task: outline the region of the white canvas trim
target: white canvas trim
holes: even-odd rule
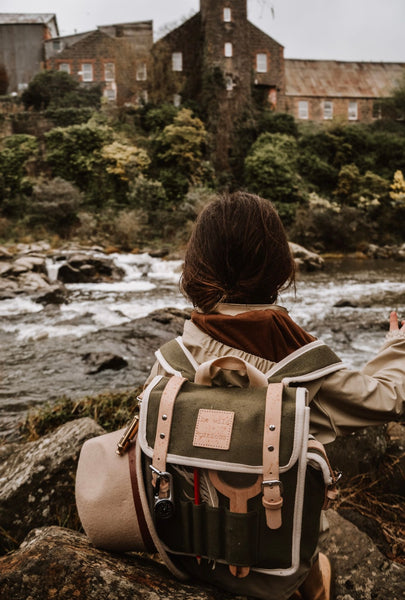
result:
[[[174,340],[178,343],[186,357],[192,365],[195,370],[197,370],[197,369],[200,365],[196,360],[192,354],[187,348],[185,345],[181,336],[179,336]]]
[[[343,363],[336,363],[320,369],[303,375],[292,377],[286,377],[281,380],[284,385],[288,385],[291,383],[303,383],[315,380],[330,374],[339,370],[346,367]]]
[[[305,437],[304,427],[305,423],[305,413],[308,391],[304,388],[297,388],[296,395],[296,406],[294,430],[294,439],[292,452],[289,460],[286,465],[279,465],[280,472],[288,471],[296,462],[298,460]]]
[[[176,370],[168,363],[159,349],[155,353],[156,359],[157,359],[159,363],[166,372],[176,376],[182,376],[181,372]]]
[[[323,456],[315,452],[307,452],[307,460],[308,464],[322,471],[324,481],[326,485],[332,485],[333,481],[328,464]]]

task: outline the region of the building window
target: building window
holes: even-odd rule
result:
[[[226,6],[223,10],[223,18],[224,22],[231,22],[231,8],[227,7]]]
[[[233,79],[231,75],[226,75],[226,89],[227,91],[231,91],[233,90],[234,84]]]
[[[147,90],[141,90],[138,95],[137,98],[137,103],[140,104],[147,104],[148,102],[148,94]]]
[[[329,101],[324,101],[323,104],[323,117],[325,120],[329,120],[333,118],[333,102]]]
[[[298,118],[301,119],[307,119],[309,118],[308,101],[299,101],[298,106]]]
[[[372,115],[373,119],[381,119],[382,117],[382,103],[379,101],[375,101],[373,102],[372,111]]]
[[[137,64],[136,75],[136,80],[139,81],[146,81],[147,79],[147,66],[145,62],[144,62]],[[172,69],[175,70],[177,69]],[[181,70],[183,69],[178,69]]]
[[[53,40],[52,43],[52,47],[54,51],[59,52],[63,49],[63,45],[61,40]]]
[[[183,69],[183,56],[181,52],[176,52],[172,53],[172,70],[175,71],[181,72]]]
[[[179,94],[174,94],[173,99],[173,105],[176,107],[180,107],[181,103],[181,95]]]
[[[228,42],[224,44],[224,53],[225,57],[232,57],[233,55],[233,47],[232,43]]]
[[[267,54],[265,53],[257,53],[256,56],[256,72],[261,73],[266,73],[268,70],[267,58]]]
[[[116,86],[114,82],[110,83],[108,83],[105,88],[103,94],[105,98],[109,101],[115,101],[117,96]]]
[[[358,105],[356,101],[349,101],[348,112],[348,119],[351,120],[357,120],[358,118]]]
[[[58,70],[70,74],[70,64],[68,63],[60,63],[58,67]]]
[[[115,67],[114,63],[110,62],[104,64],[104,80],[107,81],[115,81]]]
[[[85,82],[92,82],[93,80],[93,67],[92,63],[84,63],[81,65],[81,69],[82,81]]]

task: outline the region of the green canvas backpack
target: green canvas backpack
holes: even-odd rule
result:
[[[179,337],[165,344],[155,355],[169,376],[156,376],[142,393],[138,439],[144,458],[144,478],[157,533],[166,551],[173,555],[194,556],[228,564],[232,575],[245,577],[251,570],[281,576],[290,575],[297,570],[302,559],[310,559],[317,546],[321,512],[336,495],[336,478],[330,466],[323,446],[308,434],[310,409],[307,405],[307,391],[303,385],[342,368],[341,360],[322,342],[313,342],[296,351],[264,373],[237,357],[229,355],[199,365]],[[235,377],[235,385],[225,384],[221,377],[224,368]]]

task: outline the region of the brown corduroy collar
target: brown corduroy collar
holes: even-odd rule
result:
[[[296,350],[305,345],[317,339],[307,333],[290,318],[287,312],[267,309],[243,312],[233,316],[225,314],[213,313],[206,314],[194,311],[191,316],[192,322],[201,330],[216,340],[227,345],[274,362],[278,362]]]

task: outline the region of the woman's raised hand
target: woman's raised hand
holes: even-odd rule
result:
[[[390,313],[390,324],[389,331],[404,330],[405,332],[405,320],[402,320],[400,328],[398,321],[398,316],[395,310]]]

